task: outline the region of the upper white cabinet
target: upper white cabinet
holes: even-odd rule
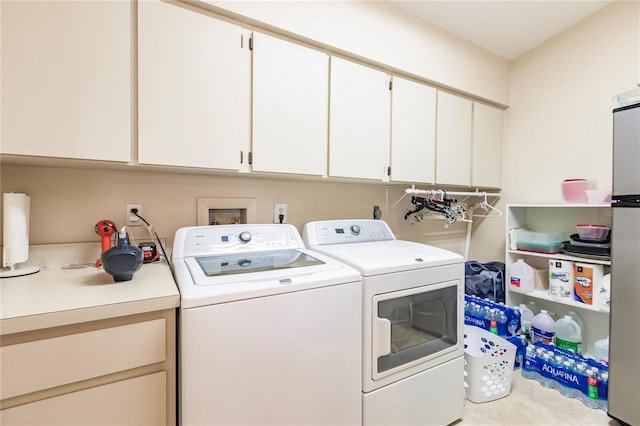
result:
[[[383,72],[335,57],[331,57],[329,149],[329,175],[333,177],[348,177],[381,180],[389,180],[386,171],[389,161],[390,119],[390,103],[389,76]]]
[[[235,170],[248,170],[248,154],[250,142],[250,91],[251,77],[249,41],[250,32],[240,27],[211,17],[188,6],[148,0],[138,2],[138,157],[139,163]]]
[[[435,148],[436,126],[436,106],[437,90],[432,87],[394,76],[392,88],[391,121],[391,180],[418,183],[435,183]]]
[[[437,105],[437,128],[436,151],[436,183],[441,184],[469,186],[471,178],[471,135],[472,101],[445,92],[439,91]]]
[[[329,79],[329,57],[325,53],[259,33],[253,33],[253,116],[252,147],[253,159],[252,170],[257,171],[301,174],[326,176],[327,169]]]
[[[1,73],[2,94],[1,99],[1,152],[5,154],[128,162],[131,158],[132,122],[131,3],[126,1],[1,1],[0,5],[2,50]]]
[[[502,165],[502,138],[503,112],[499,109],[475,102],[473,104],[472,150],[471,179],[471,185],[481,187],[501,187]]]

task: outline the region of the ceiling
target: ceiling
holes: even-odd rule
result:
[[[577,23],[613,1],[607,0],[473,0],[386,0],[412,14],[486,49],[508,60],[514,59],[527,51]]]

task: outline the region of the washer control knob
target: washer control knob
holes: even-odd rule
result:
[[[247,231],[244,231],[239,234],[239,238],[240,242],[244,243],[248,243],[251,239],[251,233]]]
[[[245,268],[251,266],[252,261],[248,259],[242,259],[238,261],[238,265],[241,267]]]
[[[351,225],[350,227],[351,233],[355,235],[359,235],[359,234],[361,230],[360,226],[356,225]]]

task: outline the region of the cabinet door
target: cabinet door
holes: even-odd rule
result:
[[[389,77],[383,72],[332,56],[331,61],[329,150],[329,175],[335,177],[348,177],[381,180],[388,180],[386,169],[389,163],[390,123],[390,104]]]
[[[436,183],[452,185],[469,185],[471,174],[471,123],[472,105],[471,101],[454,95],[438,91],[437,114],[436,164]]]
[[[133,378],[22,405],[0,411],[0,423],[4,425],[120,425],[159,425],[172,424],[166,420],[166,372],[159,372],[152,374]]]
[[[253,130],[252,134],[253,170],[257,171],[304,174],[326,176],[327,168],[329,78],[329,59],[327,54],[259,33],[253,33]]]
[[[419,183],[434,183],[435,177],[435,148],[436,126],[436,89],[428,86],[393,76],[391,118],[391,180]]]
[[[138,128],[138,155],[139,163],[237,170],[246,166],[250,134],[250,53],[248,47],[248,34],[239,27],[192,10],[187,6],[151,0],[138,2]]]
[[[130,160],[132,119],[131,98],[131,3],[126,1],[2,1],[1,6],[1,35],[2,41],[1,84],[2,153],[9,154],[128,162]]]
[[[474,186],[487,187],[501,187],[502,165],[502,136],[503,114],[501,110],[475,102],[473,104],[473,126],[472,130],[473,138],[472,147],[471,184]]]

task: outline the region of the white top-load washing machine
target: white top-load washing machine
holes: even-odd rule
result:
[[[361,394],[362,336],[361,278],[359,272],[324,255],[305,249],[299,233],[292,225],[224,225],[181,228],[176,232],[173,253],[173,272],[181,294],[179,321],[179,412],[182,425],[338,425],[361,425],[362,409]]]
[[[449,424],[462,417],[464,406],[464,352],[463,326],[464,260],[462,256],[443,249],[408,241],[397,240],[386,223],[379,220],[331,220],[306,223],[302,236],[308,248],[328,255],[358,270],[362,274],[363,302],[363,362],[362,381],[363,403],[363,425],[402,425]]]

